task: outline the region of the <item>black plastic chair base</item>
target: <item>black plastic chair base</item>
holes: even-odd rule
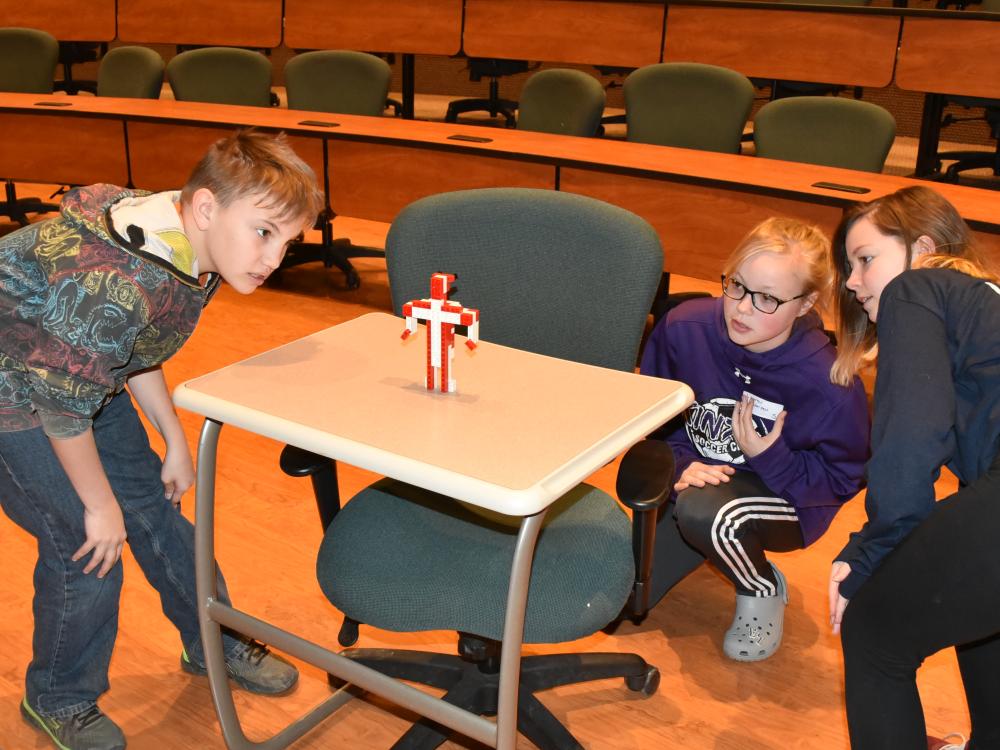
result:
[[[513,127],[516,123],[516,114],[518,103],[514,101],[500,98],[496,99],[489,99],[473,98],[457,100],[449,103],[445,119],[448,123],[456,123],[459,115],[465,113],[482,111],[487,112],[493,117],[502,116],[505,120],[506,127]]]
[[[324,243],[298,243],[289,248],[279,270],[306,263],[320,261],[326,269],[335,266],[344,273],[347,287],[352,290],[359,288],[361,283],[360,277],[349,258],[357,257],[377,257],[384,258],[385,252],[377,248],[358,246],[351,243],[349,239],[343,238]]]
[[[60,205],[42,202],[40,198],[17,198],[15,184],[11,181],[6,181],[5,190],[5,200],[0,203],[0,216],[6,216],[22,226],[27,226],[30,222],[27,214],[45,213],[59,211]]]
[[[636,654],[593,653],[530,656],[522,658],[518,708],[518,730],[541,750],[582,750],[580,743],[533,694],[538,691],[559,686],[601,679],[623,678],[629,689],[649,696],[655,693],[659,683],[659,671]],[[461,657],[429,652],[374,649],[345,650],[342,655],[362,663],[394,678],[416,682],[445,690],[444,701],[484,716],[495,716],[497,711],[498,674],[494,657],[478,663]],[[424,718],[413,726],[392,746],[393,750],[432,750],[450,738],[451,730]]]

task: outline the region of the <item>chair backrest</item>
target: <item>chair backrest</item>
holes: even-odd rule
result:
[[[394,311],[398,316],[405,301],[428,297],[431,273],[439,272],[456,274],[454,299],[481,310],[480,334],[484,340],[547,355],[627,371],[633,370],[641,335],[662,271],[662,251],[657,235],[647,222],[624,209],[587,197],[557,191],[517,188],[487,188],[434,195],[409,205],[395,219],[387,237],[386,260]]]
[[[392,74],[391,68],[383,59],[367,53],[347,50],[320,50],[296,55],[287,62],[284,69],[288,106],[292,109],[356,115],[381,116],[384,110]]]
[[[22,93],[52,93],[56,66],[59,54],[59,44],[51,34],[40,30],[16,27],[0,28],[0,91]]]
[[[98,71],[97,88],[97,96],[151,99],[159,99],[163,83],[165,66],[162,57],[155,51],[149,48],[140,46],[121,46],[110,50],[104,55]]]
[[[216,47],[207,47],[183,52],[172,58],[166,67],[167,77],[176,100],[266,107],[271,106],[271,63],[266,57],[258,52],[238,48]]]
[[[594,77],[578,70],[568,69],[547,69],[534,74],[527,81],[520,96],[517,118],[517,128],[521,130],[580,136],[594,136],[600,125],[606,99],[603,87]]]
[[[891,114],[880,106],[859,100],[835,97],[797,97],[771,101],[759,110],[754,121],[756,156],[873,172],[881,171],[895,136],[896,124]]]
[[[743,75],[727,68],[697,63],[664,63],[646,66],[633,71],[626,79],[624,85],[628,140],[646,143],[730,153],[737,153],[740,149],[742,133],[753,102],[754,92],[752,83]]]

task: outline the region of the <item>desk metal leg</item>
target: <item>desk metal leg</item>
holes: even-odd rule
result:
[[[403,54],[402,57],[401,81],[402,85],[402,116],[406,119],[414,119],[415,113],[415,54]]]
[[[526,605],[530,579],[531,566],[537,540],[547,511],[523,518],[519,532],[513,559],[505,616],[499,680],[496,750],[514,750],[516,745],[519,677]]]

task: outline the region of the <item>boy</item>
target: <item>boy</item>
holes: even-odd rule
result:
[[[288,244],[312,225],[323,203],[312,172],[280,137],[245,131],[216,142],[195,169],[183,191],[151,194],[100,184],[71,191],[63,199],[60,216],[28,226],[0,239],[0,501],[7,516],[38,539],[39,556],[35,572],[33,659],[27,670],[22,717],[64,750],[116,750],[127,746],[121,729],[96,706],[97,698],[108,689],[108,667],[116,635],[122,566],[118,564],[126,538],[147,579],[160,594],[163,611],[181,633],[181,667],[191,674],[205,674],[196,607],[192,525],[178,512],[181,496],[194,482],[193,462],[160,367],[188,339],[221,278],[245,295],[253,291],[279,266]],[[294,667],[256,642],[229,635],[224,638],[228,671],[237,684],[256,693],[275,694],[289,690],[298,678]],[[125,385],[167,445],[163,463],[151,449]]]

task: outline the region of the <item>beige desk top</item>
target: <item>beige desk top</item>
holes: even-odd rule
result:
[[[483,342],[471,355],[459,340],[454,357],[458,394],[429,393],[424,387],[426,331],[402,343],[403,320],[384,313],[372,313],[182,384],[173,393],[177,405],[223,422],[510,515],[532,515],[686,407],[693,397],[689,388],[680,383],[569,362]],[[489,319],[484,316],[483,333],[488,336]]]

